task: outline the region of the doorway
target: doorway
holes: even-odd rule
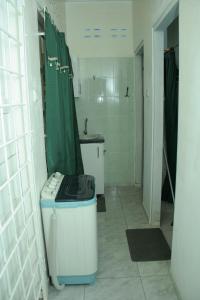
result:
[[[165,13],[160,16],[156,22],[153,27],[153,95],[152,99],[153,117],[153,152],[151,164],[151,174],[152,190],[150,202],[150,223],[153,224],[160,225],[161,215],[161,202],[162,186],[163,158],[163,144],[164,112],[164,60],[165,38],[165,33],[170,24],[177,18],[178,14],[178,1],[174,1],[168,7],[165,11]]]
[[[173,224],[174,212],[176,177],[177,144],[178,122],[178,102],[179,64],[179,19],[177,16],[167,28],[165,34],[164,68],[164,101],[163,120],[164,118],[163,127],[163,169],[161,201],[161,218],[160,223],[164,234],[170,245],[172,241]]]
[[[143,179],[144,145],[144,45],[142,41],[137,48],[135,52],[135,73],[134,71],[135,77],[135,100],[136,98],[135,107],[135,157],[134,162],[135,160],[134,167],[134,185],[141,188],[143,187]]]

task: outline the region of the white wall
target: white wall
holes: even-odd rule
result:
[[[132,94],[133,80],[133,67],[132,63],[133,51],[133,5],[132,1],[86,1],[82,2],[66,3],[66,34],[69,47],[72,56],[77,56],[80,58],[81,80],[82,95],[76,102],[78,120],[80,134],[83,130],[84,118],[89,117],[88,128],[90,133],[102,133],[106,139],[105,146],[107,151],[105,155],[105,185],[133,185],[133,129],[134,125],[133,112],[133,99]],[[129,86],[129,90],[130,98],[124,98],[127,86]],[[92,80],[95,75],[96,81]]]
[[[178,17],[168,26],[167,31],[167,47],[173,47],[179,44],[179,21]]]
[[[133,167],[134,163],[133,144],[133,129],[134,125],[133,102],[133,58],[80,58],[81,87],[82,93],[80,98],[76,100],[77,116],[80,134],[82,135],[84,130],[84,119],[88,117],[88,134],[98,133],[103,135],[105,139],[105,145],[106,152],[104,157],[105,161],[105,185],[109,186],[116,185],[133,185]],[[129,87],[129,97],[125,97],[127,87]]]
[[[46,180],[47,176],[46,160],[45,155],[44,132],[43,118],[42,99],[41,87],[40,70],[39,47],[39,40],[37,34],[38,30],[37,15],[37,4],[35,0],[25,0],[25,9],[24,13],[25,21],[25,25],[26,43],[27,47],[26,52],[28,65],[27,66],[28,84],[29,96],[31,112],[31,121],[33,154],[34,162],[36,185],[36,192],[37,198],[34,200],[37,201],[39,207],[40,192]],[[56,8],[53,4],[49,4],[49,1],[44,1],[39,1],[41,6],[47,5],[48,9],[59,29],[62,30],[65,28],[65,20],[63,12],[63,4],[58,5]],[[42,235],[42,228],[40,223],[40,235]],[[44,257],[44,250],[41,254],[42,257]],[[45,261],[43,261],[44,267],[45,270]],[[40,221],[40,215],[38,220]]]
[[[45,181],[47,176],[45,159],[44,132],[43,126],[42,103],[41,93],[40,70],[39,51],[38,44],[38,37],[36,34],[38,30],[37,27],[37,7],[35,1],[26,1],[25,14],[25,29],[27,49],[27,61],[28,81],[29,95],[31,110],[31,121],[33,144],[33,148],[34,162],[36,177],[36,186],[38,198],[37,200],[39,201],[40,193],[41,188]]]
[[[179,121],[178,144],[178,154],[177,171],[176,194],[175,217],[172,256],[172,273],[181,294],[183,300],[196,300],[200,299],[200,236],[199,230],[200,226],[200,194],[199,190],[200,168],[200,125],[199,127],[200,113],[199,88],[200,84],[200,57],[199,53],[200,45],[200,40],[197,28],[200,28],[200,0],[180,0],[180,7],[179,29],[180,39],[180,54],[179,58],[180,68],[180,89],[179,94],[180,98],[179,103]]]
[[[178,150],[177,175],[175,208],[174,229],[172,252],[172,274],[177,287],[183,300],[198,300],[200,296],[200,286],[199,282],[200,274],[200,237],[199,233],[200,223],[199,210],[200,212],[199,191],[200,165],[200,129],[199,125],[200,113],[199,91],[200,81],[200,58],[199,54],[200,40],[198,37],[197,30],[200,26],[200,20],[199,16],[200,8],[200,0],[180,0],[179,21],[179,41],[180,45],[179,62],[180,79],[179,102],[179,117]],[[148,91],[149,97],[145,96],[145,136],[144,145],[145,153],[144,162],[145,166],[144,181],[144,201],[147,212],[150,210],[149,202],[151,191],[150,173],[151,167],[150,162],[152,154],[152,26],[157,17],[171,1],[165,0],[139,0],[134,2],[134,43],[135,47],[144,39],[144,61],[145,77],[144,81],[145,89]]]
[[[114,2],[104,1],[100,2],[100,1],[77,3],[66,3],[66,28],[68,42],[71,53],[79,57],[122,57],[133,56],[133,36],[132,13],[132,1],[123,1],[123,3],[119,1]],[[121,29],[128,29],[124,31]],[[94,30],[96,29],[102,29],[100,30]],[[116,29],[118,30],[111,30]]]
[[[43,9],[46,6],[49,13],[52,17],[56,26],[57,27],[59,31],[65,32],[66,26],[66,21],[65,6],[64,1],[60,1],[60,2],[53,0],[30,0],[35,2],[38,6],[38,7]],[[26,1],[28,0],[24,0]]]

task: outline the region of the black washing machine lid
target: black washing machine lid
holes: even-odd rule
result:
[[[63,179],[55,200],[57,202],[68,202],[89,200],[94,198],[95,192],[95,186],[94,177],[89,175],[80,175],[76,176],[70,175],[71,176],[66,175]]]

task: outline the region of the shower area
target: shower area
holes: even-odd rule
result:
[[[161,226],[167,240],[171,244],[173,228],[174,204],[175,198],[176,176],[177,143],[178,121],[178,101],[179,63],[179,32],[178,27],[179,21],[178,16],[169,26],[166,31],[165,49],[164,58],[164,127],[163,154],[163,178],[162,193],[161,216]]]
[[[96,58],[80,58],[81,97],[76,99],[76,106],[79,132],[81,136],[84,131],[84,121],[87,117],[88,121],[87,126],[88,134],[100,134],[104,136],[105,140],[105,186],[112,186],[133,185],[133,142],[134,114],[133,109],[134,105],[133,100],[133,58],[129,57],[118,57]]]

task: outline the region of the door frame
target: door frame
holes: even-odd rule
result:
[[[137,47],[135,51],[134,60],[134,75],[135,73],[134,79],[135,93],[134,91],[135,96],[135,100],[134,119],[134,133],[135,131],[134,138],[134,185],[140,187],[142,187],[143,183],[143,163],[144,157],[143,153],[144,137],[144,85],[144,76],[142,82],[141,77],[143,74],[142,67],[143,69],[142,54],[144,57],[144,41],[142,40]],[[143,116],[142,120],[139,118]]]
[[[162,12],[153,25],[152,30],[152,98],[152,115],[153,135],[151,166],[151,186],[150,209],[150,217],[149,224],[160,224],[161,202],[162,180],[163,147],[163,125],[164,95],[164,42],[165,32],[167,28],[178,15],[179,13],[179,9],[178,0],[172,0],[163,12]]]

